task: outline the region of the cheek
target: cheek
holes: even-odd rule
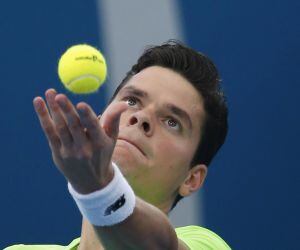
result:
[[[189,164],[191,156],[191,152],[187,149],[188,147],[187,143],[179,142],[175,142],[168,139],[164,139],[160,138],[160,140],[154,142],[155,146],[154,157],[151,162],[151,164],[147,178],[152,181],[148,182],[152,189],[159,189],[158,193],[166,198],[173,194],[178,188],[185,179],[189,169]]]
[[[161,166],[161,171],[171,172],[169,171],[174,172],[180,174],[189,168],[189,164],[192,157],[192,151],[190,148],[190,143],[186,141],[175,141],[171,139],[160,139],[155,148],[155,155],[156,161],[154,164]]]

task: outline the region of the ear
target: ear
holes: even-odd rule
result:
[[[206,177],[207,173],[208,170],[206,165],[202,164],[199,164],[190,169],[187,177],[181,185],[179,189],[179,194],[184,197],[189,195],[195,192],[201,188],[203,184]]]

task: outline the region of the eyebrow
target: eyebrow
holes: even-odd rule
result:
[[[169,111],[185,121],[186,121],[190,129],[192,129],[192,124],[191,119],[188,113],[184,110],[173,104],[169,103],[168,103],[164,105],[166,109],[170,110]],[[147,98],[149,97],[148,93],[144,91],[133,86],[126,86],[120,90],[120,92],[127,91],[139,97]]]
[[[148,97],[148,93],[144,91],[139,89],[132,86],[124,86],[126,87],[122,88],[120,92],[127,91],[128,91],[133,94],[139,97],[147,98]]]

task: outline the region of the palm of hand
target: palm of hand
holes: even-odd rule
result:
[[[106,110],[101,118],[101,125],[96,115],[89,105],[83,102],[78,104],[75,108],[66,96],[61,94],[57,95],[55,90],[51,89],[46,92],[46,97],[48,108],[44,100],[40,97],[34,98],[34,106],[42,127],[47,138],[52,152],[53,161],[59,170],[78,192],[84,194],[92,192],[102,188],[107,185],[113,177],[113,172],[111,164],[111,159],[118,133],[120,116],[127,108],[126,103],[117,103],[111,106]]]

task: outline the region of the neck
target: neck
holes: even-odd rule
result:
[[[95,231],[93,226],[85,219],[83,219],[82,226],[81,236],[80,243],[78,250],[104,250],[104,248],[102,244],[101,245],[101,241],[97,235]],[[160,210],[166,214],[168,214],[168,213],[170,209],[170,204],[168,203],[169,204],[165,204],[159,207]]]

